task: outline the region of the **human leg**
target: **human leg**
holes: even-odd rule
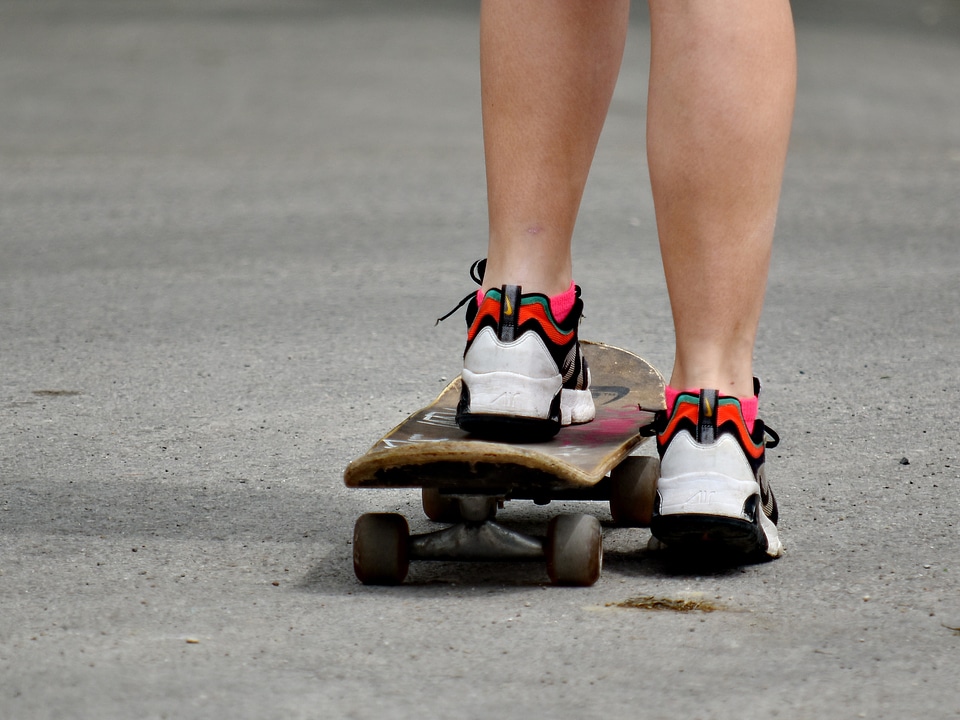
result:
[[[620,67],[627,29],[629,1],[580,2],[568,0],[517,2],[513,0],[484,0],[481,7],[481,88],[490,234],[484,288],[497,288],[506,283],[521,285],[527,290],[555,295],[568,290],[572,277],[570,245],[583,190]]]
[[[658,438],[662,469],[652,530],[667,545],[701,547],[708,545],[778,556],[782,549],[776,529],[777,506],[764,475],[765,428],[756,416],[756,393],[752,369],[752,353],[764,295],[778,201],[793,110],[796,68],[792,20],[788,0],[731,0],[721,3],[698,0],[650,0],[652,47],[648,119],[648,158],[659,234],[676,335],[676,353],[668,397],[668,422]]]
[[[482,279],[483,291],[467,310],[468,335],[458,422],[465,430],[511,438],[552,436],[563,424],[586,422],[594,417],[588,370],[580,352],[577,334],[582,305],[572,279],[571,240],[585,183],[616,80],[623,51],[629,11],[629,0],[594,3],[560,0],[532,3],[484,0],[481,11],[481,85],[490,231],[487,262]]]
[[[676,356],[670,384],[677,388],[712,387],[732,396],[747,397],[753,393],[752,353],[762,305],[794,103],[796,66],[792,19],[788,0],[730,0],[720,3],[701,0],[650,0],[652,47],[647,133],[648,157],[661,248],[676,331]]]

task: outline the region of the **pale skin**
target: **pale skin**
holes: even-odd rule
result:
[[[647,120],[647,154],[659,237],[676,334],[676,354],[670,384],[677,389],[708,387],[739,398],[753,395],[753,351],[764,295],[795,97],[796,52],[789,0],[649,0],[652,48]],[[481,7],[481,77],[490,231],[485,289],[507,283],[523,285],[524,292],[562,293],[572,282],[571,241],[583,191],[620,67],[628,26],[629,0],[538,0],[534,2],[484,0]]]

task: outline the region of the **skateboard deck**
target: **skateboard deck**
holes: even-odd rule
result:
[[[654,420],[654,411],[664,408],[664,383],[660,373],[643,359],[627,351],[600,343],[582,342],[583,351],[591,372],[591,387],[596,407],[596,418],[589,423],[564,427],[551,441],[524,444],[500,443],[472,437],[457,427],[455,416],[460,394],[460,377],[451,382],[431,404],[416,412],[380,439],[370,450],[347,467],[343,478],[347,487],[420,488],[454,489],[467,495],[470,491],[532,494],[588,488],[600,482],[616,465],[646,439],[639,431]]]
[[[647,437],[641,432],[664,406],[664,380],[657,370],[637,355],[609,345],[583,341],[582,346],[590,370],[596,417],[589,423],[564,427],[551,441],[531,443],[495,442],[469,435],[457,426],[455,416],[460,394],[460,377],[451,382],[432,403],[409,416],[345,468],[344,483],[351,488],[422,488],[424,510],[431,519],[455,524],[447,530],[411,537],[403,516],[383,513],[369,513],[358,519],[354,535],[354,563],[357,577],[366,584],[392,584],[403,581],[410,559],[439,560],[527,560],[546,557],[550,579],[559,584],[592,584],[599,576],[602,553],[602,534],[595,516],[564,515],[552,520],[546,538],[530,538],[493,521],[496,511],[506,500],[531,499],[542,505],[554,500],[608,500],[615,523],[627,525],[648,524],[659,467],[655,457],[632,457]]]

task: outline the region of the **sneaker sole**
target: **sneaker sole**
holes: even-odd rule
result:
[[[456,418],[458,426],[463,430],[478,437],[505,442],[540,442],[547,441],[554,437],[562,427],[560,409],[560,393],[556,395],[551,405],[549,417],[545,418],[490,413],[474,412],[470,410],[470,399],[469,391],[463,390]]]
[[[753,517],[752,521],[743,517],[695,513],[661,514],[661,497],[657,497],[650,528],[653,536],[668,548],[688,553],[701,553],[737,555],[770,559],[779,557],[784,553],[776,526],[762,511],[760,497],[756,495],[748,499],[744,514]]]
[[[768,551],[769,545],[766,535],[759,524],[735,518],[703,515],[672,515],[655,517],[651,520],[651,533],[669,549],[686,553],[725,554],[749,556],[771,556]]]

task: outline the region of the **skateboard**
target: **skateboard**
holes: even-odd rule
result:
[[[550,519],[545,537],[529,536],[495,521],[496,512],[509,500],[530,500],[542,506],[554,500],[596,500],[608,502],[615,524],[622,526],[649,526],[659,474],[658,458],[637,454],[657,411],[664,407],[664,381],[659,372],[642,358],[613,346],[585,341],[581,344],[590,370],[596,417],[589,423],[565,427],[550,441],[534,443],[493,442],[467,434],[456,426],[455,416],[460,394],[460,377],[451,382],[432,403],[409,416],[345,469],[344,482],[350,488],[419,488],[426,517],[449,526],[438,531],[411,536],[406,518],[395,513],[366,513],[355,524],[353,544],[354,569],[363,584],[387,585],[403,583],[411,560],[453,560],[476,561],[545,560],[551,582],[562,585],[592,585],[599,577],[602,564],[602,531],[598,518],[588,514],[563,514]]]

